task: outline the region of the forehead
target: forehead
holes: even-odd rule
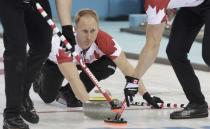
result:
[[[79,20],[77,25],[78,27],[83,26],[97,26],[98,24],[95,18],[89,15],[85,15],[79,18],[81,19]]]

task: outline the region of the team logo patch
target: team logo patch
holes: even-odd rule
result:
[[[146,0],[145,3],[145,10],[147,14],[148,18],[148,23],[151,24],[157,24],[162,23],[167,21],[166,10],[168,5],[170,1],[171,0]]]
[[[145,0],[145,10],[147,11],[149,7],[156,8],[156,13],[159,13],[160,10],[166,10],[168,5],[170,1],[171,0]]]
[[[133,79],[133,84],[138,84],[138,80],[136,78],[134,81]]]

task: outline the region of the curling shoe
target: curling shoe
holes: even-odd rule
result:
[[[203,104],[189,103],[183,110],[179,111],[172,112],[170,115],[170,119],[186,119],[199,118],[203,118],[208,117],[208,105],[206,102]]]
[[[58,97],[57,95],[56,101],[67,106],[68,107],[72,108],[76,108],[83,107],[83,105],[81,101],[77,99],[71,90],[68,86],[64,86],[66,87],[61,87],[59,90]]]
[[[4,118],[3,125],[3,129],[29,129],[29,127],[23,120],[20,116],[14,116],[16,117]]]
[[[26,96],[23,100],[21,110],[21,114],[22,118],[23,118],[27,121],[31,123],[35,124],[39,122],[39,117],[35,109],[34,108],[33,103],[29,96]]]

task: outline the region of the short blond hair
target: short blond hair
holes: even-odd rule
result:
[[[75,19],[75,24],[77,25],[79,21],[82,16],[89,16],[93,17],[96,21],[98,24],[99,22],[99,18],[95,10],[90,9],[88,8],[84,8],[86,9],[82,9],[78,11]]]

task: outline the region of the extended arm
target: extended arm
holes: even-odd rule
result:
[[[142,77],[148,69],[154,62],[157,56],[159,50],[160,44],[160,43],[164,29],[165,23],[161,23],[161,24],[152,25],[148,24],[147,26],[146,35],[146,43],[143,49],[140,54],[139,58],[138,63],[134,71],[134,72],[133,76],[137,78],[142,78]]]
[[[133,66],[129,63],[126,57],[124,52],[121,52],[121,53],[114,61],[117,66],[122,72],[124,75],[130,76],[132,75],[134,70]],[[141,95],[144,95],[147,91],[145,86],[142,80],[140,80],[139,83],[139,88],[138,90]]]
[[[58,52],[58,54],[56,56],[58,64],[58,66],[60,70],[63,75],[68,81],[69,82],[72,89],[75,94],[78,98],[79,99],[83,102],[88,101],[89,99],[89,97],[84,85],[80,79],[78,71],[74,62],[71,61],[73,61],[73,57],[67,54],[64,49],[60,49]]]
[[[130,76],[132,75],[134,70],[133,66],[129,63],[126,57],[124,52],[122,51],[120,55],[115,59],[113,60],[117,66],[121,71],[124,75]],[[142,95],[147,92],[145,87],[142,81],[140,81],[139,84],[139,93]]]
[[[71,25],[72,23],[71,18],[71,14],[72,0],[56,0],[56,4],[58,16],[61,24],[63,26],[67,25]]]
[[[127,82],[126,86],[128,86],[130,82],[131,81],[136,79],[131,77],[130,76],[131,76],[134,71],[134,69],[132,65],[128,62],[124,53],[125,52],[121,52],[121,54],[115,59],[114,60],[114,61],[117,66],[122,72],[125,76],[129,76],[129,77],[126,77]],[[160,107],[156,104],[159,103],[163,103],[163,101],[158,97],[152,97],[146,89],[142,81],[140,80],[138,84],[137,88],[135,88],[135,84],[131,84],[132,89],[131,90],[132,93],[134,90],[134,89],[138,90],[138,92],[143,96],[143,100],[144,99],[150,104],[154,107],[157,108],[158,108]],[[132,95],[128,96],[131,98],[127,98],[126,95],[127,97],[126,93],[125,94],[125,98],[126,96],[127,101],[127,105],[129,106],[128,102],[132,101]],[[125,91],[126,87],[123,92],[128,92],[129,88],[126,90]]]
[[[79,77],[79,73],[78,72],[75,64],[74,63],[66,62],[64,63],[62,63],[58,65],[60,70],[64,76],[68,81],[70,84],[73,91],[78,98],[79,99],[83,102],[87,101],[89,98],[88,94],[83,83],[81,81]]]
[[[58,63],[59,61],[58,66],[60,70],[64,76],[68,81],[71,85],[71,87],[78,98],[79,99],[83,102],[87,101],[89,98],[89,97],[84,85],[80,79],[79,74],[76,67],[75,63],[73,63],[71,57],[68,57],[64,52],[60,51],[58,58],[57,56]],[[62,25],[62,32],[63,34],[74,48],[75,43],[76,45],[75,39],[72,28],[71,14],[72,0],[56,0],[57,11],[61,25]],[[61,56],[62,55],[64,56]]]

